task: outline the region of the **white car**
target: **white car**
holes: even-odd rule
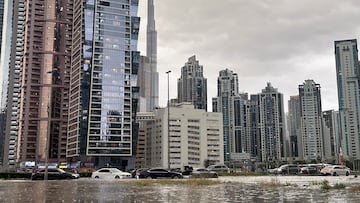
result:
[[[344,175],[349,176],[350,174],[350,169],[348,167],[341,165],[329,165],[331,166],[327,166],[321,169],[320,173],[323,175],[331,175],[335,176],[340,175]]]
[[[214,171],[220,173],[230,173],[230,170],[226,165],[222,164],[219,164],[215,165],[211,165],[206,168],[210,170],[210,171]]]
[[[103,168],[98,170],[94,172],[93,172],[91,177],[97,179],[122,179],[131,178],[131,174],[127,172],[124,172],[116,168]]]
[[[204,168],[197,168],[193,169],[191,177],[194,178],[218,178],[218,176],[217,172],[209,170],[210,169]]]

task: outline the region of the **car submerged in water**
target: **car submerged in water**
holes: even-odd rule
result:
[[[335,176],[344,175],[349,176],[350,174],[350,168],[347,167],[343,165],[330,165],[321,169],[320,173],[323,175],[330,175]]]
[[[140,171],[142,172],[138,175],[140,179],[141,178],[154,179],[163,178],[167,178],[176,179],[183,178],[182,174],[178,172],[174,171],[166,170],[168,169],[158,168],[151,168],[151,169]]]
[[[72,179],[77,179],[81,177],[78,175],[80,174],[67,172],[59,168],[48,168],[48,180],[53,180]],[[31,180],[44,180],[45,174],[45,169],[37,169],[33,171],[31,176]]]
[[[124,172],[116,168],[102,168],[98,170],[94,172],[93,172],[91,177],[95,179],[124,179],[131,178],[132,176],[130,173],[126,172]]]
[[[214,171],[212,171],[206,168],[196,168],[194,169],[193,169],[190,177],[193,178],[218,178],[218,173]]]
[[[300,167],[298,165],[290,164],[286,164],[284,165],[283,165],[278,168],[277,169],[276,174],[281,175],[295,175],[300,173]]]

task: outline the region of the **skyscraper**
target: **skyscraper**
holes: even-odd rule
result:
[[[155,28],[154,4],[154,0],[148,0],[148,10],[147,37],[147,42],[146,53],[149,60],[150,65],[151,69],[151,77],[150,102],[150,106],[149,108],[151,112],[154,108],[154,107],[158,107],[159,103],[159,82],[159,78],[157,70],[157,32]]]
[[[141,56],[140,63],[138,78],[139,94],[139,105],[138,112],[152,112],[156,106],[157,108],[159,104],[158,102],[159,98],[158,76],[157,67],[157,32],[155,28],[154,8],[154,4],[153,0],[148,0],[148,5],[147,31],[146,52],[147,56]]]
[[[337,78],[338,96],[339,110],[341,125],[341,149],[345,158],[349,160],[360,160],[360,102],[359,65],[358,56],[357,39],[352,39],[350,40],[345,40],[335,41],[334,46],[335,44],[336,73]]]
[[[178,103],[185,102],[191,102],[196,109],[203,109],[207,110],[207,79],[203,75],[203,66],[198,63],[200,62],[196,60],[196,55],[189,58],[187,63],[182,67],[181,72],[181,76],[178,80]]]
[[[332,162],[339,163],[339,136],[340,132],[339,123],[339,115],[337,111],[332,110],[328,110],[323,112],[322,111],[323,123],[324,143],[324,147],[325,157],[327,161],[328,162]]]
[[[0,0],[0,7],[3,5],[3,19],[0,19],[0,97],[1,95],[0,104],[0,109],[5,111],[7,95],[7,91],[9,68],[9,62],[11,50],[11,40],[12,26],[13,2],[12,0],[8,0],[6,1]],[[0,12],[1,13],[2,8],[0,8]]]
[[[267,85],[258,96],[259,112],[260,144],[261,160],[266,162],[271,161],[280,161],[284,159],[286,153],[285,150],[285,119],[283,99],[283,94],[279,93],[269,82]]]
[[[66,160],[65,153],[66,144],[68,109],[69,79],[71,44],[72,0],[59,1],[51,0],[47,1],[37,0],[26,1],[22,0],[15,0],[13,6],[14,6],[12,38],[7,106],[7,119],[5,145],[5,152],[4,163],[7,167],[11,168],[22,162],[33,161],[39,163],[44,162],[47,155],[50,161],[58,162]]]
[[[136,132],[134,128],[134,122],[138,92],[136,87],[140,58],[139,52],[136,52],[140,20],[137,16],[138,0],[108,0],[106,1],[75,1],[74,6],[74,12],[72,53],[70,107],[69,112],[69,130],[67,144],[67,156],[72,164],[79,161],[84,165],[90,167],[115,166],[120,168],[131,167],[135,166],[134,148],[136,147],[134,143]]]
[[[20,99],[20,84],[21,82],[20,77],[20,73],[23,65],[24,43],[25,17],[25,5],[24,0],[17,0],[13,2],[12,22],[11,27],[12,32],[11,36],[10,55],[8,73],[8,86],[3,86],[7,88],[6,113],[6,125],[5,130],[4,153],[3,164],[8,170],[12,170],[16,168],[18,145],[18,135],[19,123],[18,102]],[[3,68],[7,65],[3,63],[4,61],[1,61]]]
[[[290,100],[288,102],[288,129],[290,141],[290,156],[293,157],[298,157],[299,155],[299,148],[303,148],[302,147],[301,143],[297,142],[300,140],[301,132],[301,127],[300,129],[301,122],[300,101],[300,99],[298,95],[296,96],[290,96]]]
[[[229,69],[220,70],[218,80],[217,86],[218,85],[217,97],[212,99],[213,112],[222,112],[223,116],[223,130],[224,142],[223,140],[224,148],[224,163],[230,161],[230,153],[235,152],[236,150],[235,142],[234,113],[234,98],[239,97],[238,86],[238,75]]]
[[[313,80],[305,80],[305,82],[299,86],[300,109],[301,115],[301,134],[299,142],[301,147],[299,149],[299,156],[303,159],[307,161],[316,160],[325,160],[324,145],[324,136],[322,126],[322,111],[321,102],[320,85],[315,83]]]

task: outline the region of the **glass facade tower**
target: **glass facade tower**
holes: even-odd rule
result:
[[[140,20],[137,16],[138,0],[86,0],[75,3],[74,7],[72,67],[70,113],[67,155],[71,162],[79,161],[90,166],[107,166],[111,165],[125,168],[130,164],[128,158],[133,156],[133,139],[136,133],[133,129],[133,121],[137,100],[137,75],[140,59],[139,52],[136,51]]]
[[[341,126],[341,134],[340,138],[341,142],[341,149],[345,159],[352,160],[357,160],[357,169],[360,165],[360,82],[358,54],[357,41],[355,38],[350,40],[335,41],[335,48],[336,70],[338,94],[339,111]]]

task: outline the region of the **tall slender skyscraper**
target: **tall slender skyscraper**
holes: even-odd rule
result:
[[[155,106],[156,108],[159,104],[159,78],[157,70],[157,32],[155,28],[154,4],[154,0],[148,0],[148,10],[147,37],[147,49],[146,53],[149,60],[150,65],[151,69],[151,79],[150,100],[150,110],[151,112]]]
[[[123,0],[89,1],[82,0],[74,2],[74,13],[72,50],[71,83],[69,118],[69,130],[67,142],[67,156],[72,163],[80,161],[83,165],[91,167],[115,166],[120,168],[135,167],[134,151],[136,131],[133,123],[135,115],[138,94],[136,86],[140,59],[140,55],[137,51],[137,44],[140,20],[137,16],[138,0]]]
[[[335,41],[335,48],[336,70],[338,93],[339,112],[341,124],[341,149],[343,154],[346,159],[353,160],[360,160],[360,87],[359,81],[360,79],[357,42],[356,38],[349,40]]]
[[[62,1],[50,0],[46,1],[40,0],[14,0],[13,31],[9,75],[9,79],[7,111],[7,120],[4,164],[10,168],[14,167],[21,162],[34,161],[40,163],[45,161],[48,154],[49,160],[57,163],[66,160],[66,145],[68,106],[69,84],[70,76],[69,72],[70,68],[72,8],[72,0],[66,0]]]
[[[196,55],[189,58],[187,63],[182,67],[181,72],[181,76],[178,80],[178,103],[185,102],[191,102],[196,109],[205,109],[207,112],[207,79],[203,75],[203,66],[198,63],[200,62],[196,60]]]
[[[321,102],[320,85],[315,83],[313,80],[305,80],[305,82],[299,86],[300,107],[301,113],[301,134],[299,142],[301,147],[299,150],[299,154],[302,159],[307,161],[316,160],[325,160],[324,145],[324,137],[322,125],[322,111]]]

